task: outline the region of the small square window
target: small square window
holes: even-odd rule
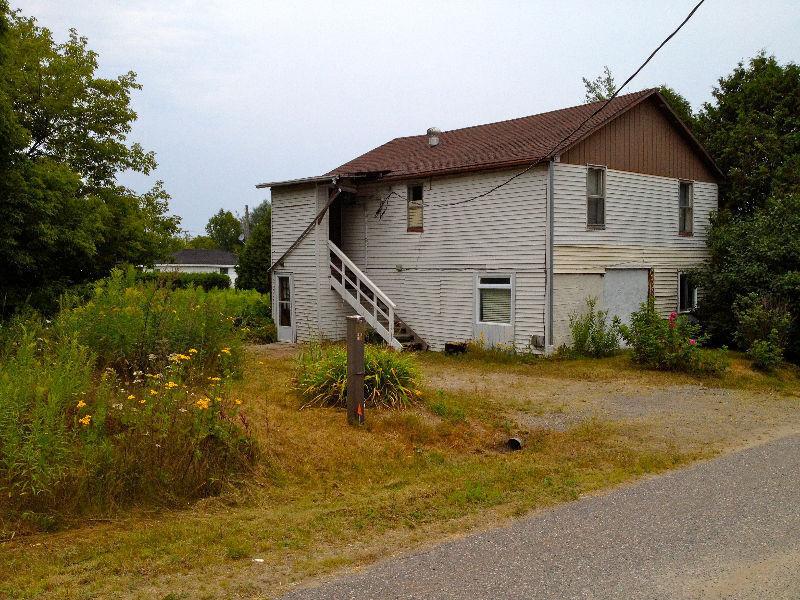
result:
[[[228,267],[220,267],[219,269],[219,273],[221,274],[225,274],[227,275],[229,271]]]
[[[605,226],[605,176],[606,172],[604,168],[594,167],[588,167],[587,174],[587,228],[592,229],[603,229]]]
[[[423,232],[423,185],[408,185],[407,206],[407,231],[416,232]]]
[[[684,235],[692,235],[693,231],[693,184],[690,182],[680,182],[679,195],[679,234]]]
[[[689,312],[695,309],[697,305],[698,290],[696,285],[692,281],[690,275],[686,273],[679,273],[678,290],[678,312]]]

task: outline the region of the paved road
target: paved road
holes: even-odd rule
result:
[[[506,527],[464,537],[416,554],[386,561],[316,588],[296,590],[285,599],[506,599],[594,599],[605,598],[646,599],[740,598],[765,599],[800,598],[800,434],[794,434],[684,469],[617,489],[606,495],[590,497],[537,514]]]

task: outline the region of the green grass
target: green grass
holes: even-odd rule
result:
[[[111,522],[86,522],[71,530],[15,538],[0,545],[0,596],[12,598],[43,597],[69,599],[100,597],[162,598],[169,595],[192,598],[267,597],[285,590],[288,583],[368,561],[456,532],[488,525],[649,474],[662,472],[711,453],[655,439],[649,425],[591,419],[564,430],[526,429],[524,450],[507,452],[503,443],[516,425],[513,414],[524,406],[506,399],[517,385],[530,385],[521,375],[536,374],[540,382],[563,378],[586,383],[599,380],[623,383],[636,390],[640,385],[671,385],[698,381],[685,375],[643,372],[631,366],[626,356],[597,360],[537,360],[526,365],[423,353],[418,359],[424,373],[436,374],[423,389],[424,403],[407,410],[368,410],[365,428],[346,427],[343,411],[326,407],[298,410],[301,400],[291,389],[295,358],[279,351],[269,356],[249,354],[244,376],[232,392],[245,401],[242,408],[264,452],[250,485],[187,506],[185,510],[123,512]],[[508,389],[496,392],[455,388],[453,382],[499,375],[507,379]],[[719,384],[752,385],[755,374],[734,369]],[[797,381],[790,372],[783,384],[796,390]],[[565,410],[558,405],[543,406],[531,412]],[[757,380],[760,389],[778,380]],[[6,530],[1,534],[6,541],[14,532]]]

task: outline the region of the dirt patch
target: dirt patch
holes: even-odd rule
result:
[[[649,437],[677,444],[691,449],[708,448],[717,450],[740,446],[762,438],[777,429],[800,428],[800,399],[773,393],[716,388],[698,384],[670,385],[649,385],[636,381],[601,381],[560,379],[515,373],[483,371],[479,372],[439,366],[426,369],[427,380],[436,382],[436,387],[449,391],[485,395],[501,399],[507,403],[509,415],[523,431],[541,428],[563,431],[577,424],[592,419],[640,423]]]

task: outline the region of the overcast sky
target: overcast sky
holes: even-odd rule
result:
[[[209,216],[223,206],[239,213],[268,197],[255,183],[321,174],[394,137],[424,133],[432,125],[444,130],[522,116],[582,103],[584,94],[581,76],[597,76],[607,64],[620,84],[688,12],[697,0],[552,1],[341,0],[337,1],[197,0],[16,0],[15,6],[36,17],[62,41],[71,26],[89,38],[90,46],[99,53],[101,73],[107,77],[134,70],[144,87],[132,100],[139,117],[132,138],[157,153],[159,167],[154,178],[126,177],[123,182],[143,192],[158,177],[172,196],[172,208],[192,234],[201,233]],[[707,0],[689,23],[630,85],[629,91],[666,83],[685,95],[696,109],[709,98],[716,79],[763,48],[783,62],[800,62],[800,3],[796,0]]]

